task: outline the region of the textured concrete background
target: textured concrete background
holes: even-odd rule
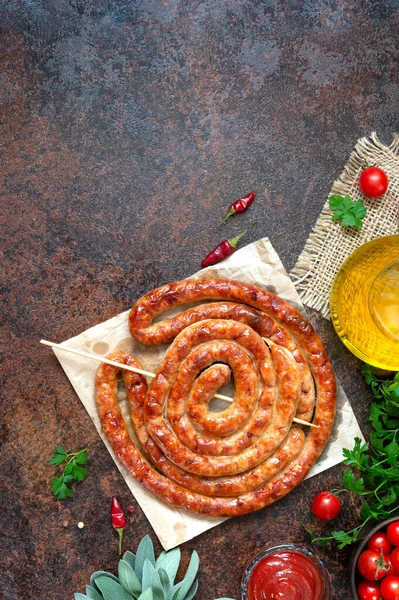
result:
[[[203,256],[225,236],[232,237],[252,221],[260,221],[245,242],[268,235],[288,270],[293,266],[334,182],[358,137],[374,131],[387,143],[398,128],[398,2],[362,0],[205,0],[0,0],[1,94],[1,241],[2,363],[0,552],[2,565],[0,596],[6,600],[67,600],[84,587],[94,569],[116,570],[116,541],[108,519],[110,495],[117,494],[123,503],[137,506],[126,531],[126,547],[135,551],[139,539],[148,532],[160,550],[148,523],[133,499],[51,351],[37,345],[42,336],[59,342],[130,307],[141,294],[165,282],[183,278],[198,269]],[[337,485],[342,468],[337,467],[301,486],[277,504],[255,514],[228,521],[182,547],[184,566],[194,547],[201,557],[199,600],[239,595],[240,580],[247,560],[263,546],[278,542],[307,541],[300,520],[312,523],[309,506],[316,491]],[[89,478],[77,488],[73,501],[57,502],[48,491],[54,470],[47,464],[56,443],[73,450],[89,446]],[[359,363],[339,343],[329,324],[320,319],[317,325],[360,421],[371,397],[359,373]],[[319,551],[331,574],[334,600],[350,599],[347,552],[332,547]],[[223,230],[215,228],[228,204],[253,188],[258,194],[250,213],[230,220]],[[347,528],[357,523],[356,507],[347,501],[338,527]],[[86,522],[83,531],[76,527],[77,521]]]

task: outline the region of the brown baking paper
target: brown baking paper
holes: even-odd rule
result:
[[[148,492],[120,465],[102,431],[96,408],[94,397],[94,380],[98,362],[92,359],[75,356],[58,349],[53,349],[71,383],[93,421],[99,433],[131,491],[151,524],[164,549],[168,550],[194,537],[226,520],[225,518],[215,518],[199,515],[169,506]],[[278,256],[268,239],[264,238],[241,249],[220,264],[202,270],[189,278],[204,279],[219,277],[255,284],[266,288],[282,297],[297,309],[303,311],[301,301]],[[79,335],[64,342],[63,345],[105,356],[110,352],[119,349],[130,351],[139,358],[145,370],[155,372],[166,346],[153,347],[145,346],[137,342],[131,337],[128,327],[128,310],[105,322],[91,328]],[[342,461],[342,447],[352,448],[355,435],[364,439],[348,400],[342,388],[338,385],[337,415],[331,437],[322,455],[312,469],[308,477],[316,474]],[[125,392],[122,388],[118,393],[122,413],[128,424],[129,430],[133,436],[128,410]],[[184,309],[174,309],[174,315]],[[164,316],[170,316],[173,311],[168,311]]]

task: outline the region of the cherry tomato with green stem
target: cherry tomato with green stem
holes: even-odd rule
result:
[[[393,570],[388,557],[383,555],[382,552],[367,549],[360,554],[357,565],[360,574],[366,579],[375,581],[381,579],[386,575],[390,574]]]
[[[312,510],[314,515],[318,518],[322,520],[327,521],[331,520],[337,517],[341,509],[342,504],[340,499],[332,493],[327,491],[323,491],[316,495],[312,503]]]

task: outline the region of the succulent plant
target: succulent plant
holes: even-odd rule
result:
[[[95,571],[90,578],[90,585],[86,585],[86,594],[74,593],[74,600],[191,600],[196,594],[198,587],[198,581],[196,577],[199,565],[199,558],[197,552],[193,551],[186,573],[182,581],[175,583],[175,578],[179,567],[181,555],[179,548],[175,548],[167,552],[163,551],[156,560],[155,558],[153,544],[150,538],[147,534],[140,542],[135,556],[131,551],[125,552],[118,566],[118,577],[106,571]],[[232,600],[225,598],[221,598],[217,600]]]

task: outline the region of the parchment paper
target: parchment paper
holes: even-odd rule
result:
[[[53,349],[71,383],[93,421],[99,433],[131,491],[147,517],[165,550],[172,548],[223,522],[226,518],[214,518],[202,516],[171,507],[153,496],[138,484],[117,461],[110,446],[102,432],[94,399],[94,380],[98,362],[94,360],[75,356],[58,349]],[[217,277],[227,278],[258,285],[278,294],[299,310],[304,311],[298,295],[279,258],[268,239],[264,238],[239,250],[220,264],[204,269],[189,278],[206,279]],[[64,345],[104,356],[115,349],[127,350],[139,357],[145,370],[154,372],[166,347],[147,347],[133,340],[128,329],[128,310],[105,322],[91,328],[79,335],[64,342]],[[342,388],[338,385],[337,415],[330,440],[322,455],[307,477],[314,475],[342,461],[342,447],[352,448],[354,436],[363,437],[348,400]],[[122,413],[127,421],[129,420],[125,392],[121,389],[118,393]]]

